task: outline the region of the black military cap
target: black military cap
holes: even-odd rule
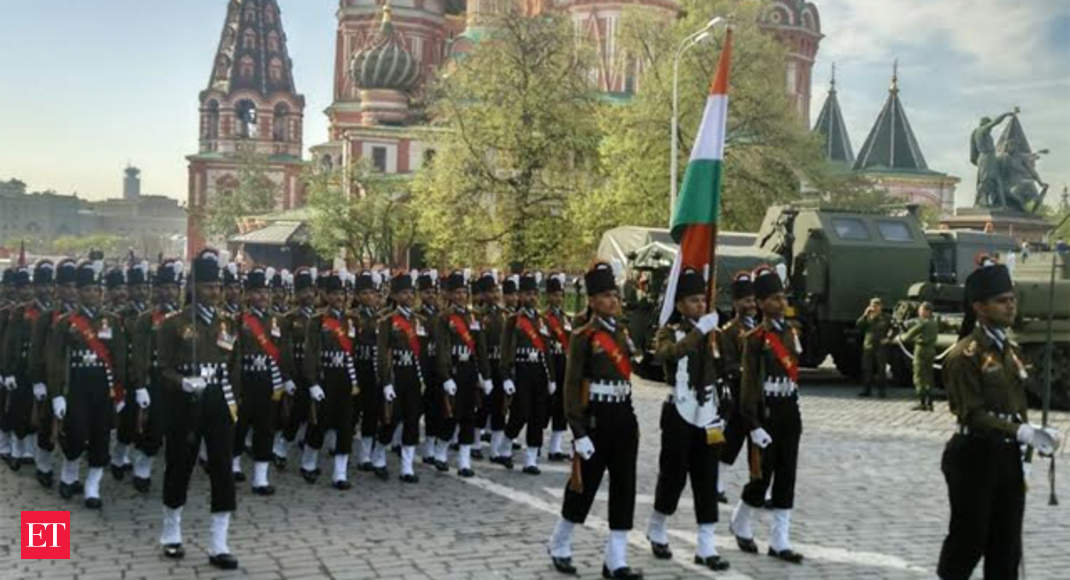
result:
[[[272,268],[268,277],[270,286],[273,289],[282,289],[285,287],[285,283],[284,277],[282,271],[275,272]]]
[[[518,291],[519,281],[519,275],[511,275],[506,277],[502,285],[502,292],[507,295],[514,294]]]
[[[375,274],[370,270],[362,270],[357,276],[355,282],[355,290],[358,292],[368,290],[375,290],[377,286]]]
[[[200,282],[207,283],[220,281],[220,258],[217,251],[211,248],[202,250],[194,260],[192,266],[192,278],[194,282]]]
[[[36,285],[51,285],[54,281],[55,265],[49,260],[40,260],[35,264],[33,274],[33,283]]]
[[[269,274],[264,268],[258,267],[250,271],[246,276],[244,282],[244,290],[256,290],[269,288],[270,284],[270,279]]]
[[[417,289],[421,291],[435,289],[436,285],[437,273],[433,270],[423,270],[417,278],[416,283]]]
[[[237,264],[232,262],[222,269],[222,282],[224,286],[241,285],[241,275]]]
[[[2,279],[0,282],[5,287],[14,285],[15,270],[10,267],[3,269]]]
[[[675,300],[680,300],[695,295],[703,295],[706,291],[706,285],[703,276],[695,268],[689,267],[685,267],[679,276],[676,291]]]
[[[295,291],[300,291],[314,286],[315,280],[315,276],[312,270],[306,267],[300,267],[295,273],[293,282]]]
[[[170,259],[166,259],[156,269],[154,280],[156,285],[175,284],[180,284],[182,277],[184,267],[181,261]]]
[[[444,281],[444,287],[446,291],[453,291],[458,289],[467,288],[464,272],[459,270],[454,270],[448,275]]]
[[[31,270],[27,267],[23,266],[15,269],[12,272],[12,279],[11,283],[17,288],[21,288],[30,285],[31,281]]]
[[[75,283],[76,281],[78,264],[72,259],[68,259],[61,260],[55,270],[55,283],[60,285],[64,284]],[[36,280],[36,273],[35,275],[35,282]]]
[[[319,277],[317,280],[320,289],[326,292],[330,292],[340,290],[345,290],[341,276],[335,272],[327,272]]]
[[[128,268],[126,274],[127,284],[134,285],[147,284],[150,278],[149,273],[149,267],[147,262],[141,262]]]
[[[110,290],[126,285],[126,278],[122,268],[113,268],[106,273],[104,279],[105,287]]]
[[[525,273],[520,277],[519,284],[519,291],[525,292],[530,291],[538,291],[538,279],[535,273],[529,273]]]
[[[597,262],[592,267],[585,275],[585,280],[586,292],[588,296],[593,296],[607,291],[616,289],[616,282],[612,268],[607,262]]]
[[[75,284],[77,288],[82,288],[100,285],[100,266],[98,261],[82,261],[77,267]]]
[[[731,292],[733,300],[739,300],[754,295],[753,278],[752,273],[744,271],[736,274],[731,284]]]
[[[756,297],[760,300],[764,299],[784,290],[783,284],[779,276],[775,270],[768,266],[760,266],[753,271],[753,287]]]
[[[564,273],[554,273],[549,276],[546,283],[546,293],[563,292],[564,290],[566,277]]]
[[[414,289],[412,275],[408,273],[404,273],[396,276],[391,279],[391,293],[397,293],[406,290],[410,290]]]
[[[475,292],[483,293],[493,290],[497,283],[496,278],[493,272],[487,271],[480,274],[474,285]]]
[[[967,277],[965,287],[967,303],[982,302],[1004,293],[1013,291],[1014,286],[1009,271],[1005,265],[997,263],[994,259],[987,256],[983,256],[978,259],[979,266]]]

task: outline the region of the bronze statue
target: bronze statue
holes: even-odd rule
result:
[[[1035,161],[1048,150],[1032,152],[1017,116],[1020,111],[1017,107],[1012,111],[1002,114],[994,119],[983,117],[978,127],[971,135],[971,162],[978,167],[975,206],[1009,210],[1025,213],[1036,212],[1042,204],[1048,188],[1036,172]],[[1009,117],[1011,121],[1005,128],[997,144],[992,140],[991,131]]]

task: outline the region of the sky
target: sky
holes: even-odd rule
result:
[[[5,27],[0,39],[0,180],[18,176],[34,190],[52,189],[93,199],[121,196],[122,169],[129,163],[142,168],[142,192],[184,199],[187,183],[185,156],[197,150],[198,92],[206,86],[228,1],[61,0],[52,2],[0,0]],[[887,94],[894,59],[899,59],[900,95],[929,168],[961,177],[957,198],[960,204],[972,202],[975,171],[968,161],[968,136],[982,115],[992,116],[1019,105],[1020,119],[1034,149],[1052,150],[1038,165],[1040,176],[1053,185],[1049,198],[1055,198],[1070,181],[1070,33],[1070,0],[816,0],[824,34],[813,72],[812,120],[816,118],[826,93],[831,63],[836,62],[838,95],[855,151],[861,146]],[[306,148],[326,140],[326,117],[321,113],[330,102],[337,0],[279,0],[297,87],[306,97],[304,144]]]

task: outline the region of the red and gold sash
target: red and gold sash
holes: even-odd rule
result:
[[[29,321],[34,324],[40,316],[41,312],[33,306],[30,306],[25,309],[24,314],[24,319]]]
[[[281,354],[278,348],[274,343],[267,335],[259,319],[251,314],[247,313],[243,315],[244,323],[264,353],[274,360],[277,365],[282,366]]]
[[[624,380],[630,380],[630,376],[632,371],[629,358],[621,349],[612,335],[605,331],[599,330],[590,330],[590,337],[594,342],[604,350]]]
[[[99,340],[95,331],[88,320],[80,314],[72,313],[69,317],[70,325],[79,333],[89,349],[102,361],[114,378],[111,393],[113,401],[117,404],[125,399],[125,391],[115,375],[110,349]]]
[[[450,324],[472,354],[476,352],[476,343],[470,332],[467,324],[459,314],[451,314],[449,317]]]
[[[392,325],[406,336],[410,348],[418,359],[420,355],[420,346],[418,337],[410,321],[400,314],[395,314],[392,318]]]
[[[353,345],[346,332],[342,327],[340,321],[334,317],[324,316],[322,323],[323,327],[333,334],[338,343],[346,353],[352,353],[353,349]]]
[[[528,318],[523,315],[517,315],[516,327],[523,332],[534,347],[544,354],[546,351],[546,346],[542,339],[536,331]]]
[[[798,365],[791,356],[777,334],[767,331],[762,327],[758,332],[763,341],[767,344],[782,367],[792,381],[797,382],[799,375],[799,370]]]
[[[547,322],[556,339],[561,345],[563,349],[567,351],[568,347],[569,339],[568,333],[566,333],[560,320],[559,321],[555,315],[547,313],[546,318]]]
[[[151,316],[152,321],[152,325],[154,329],[159,329],[162,324],[166,318],[166,313],[161,310],[154,310]]]

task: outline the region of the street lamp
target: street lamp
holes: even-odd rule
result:
[[[1053,373],[1053,352],[1054,348],[1053,327],[1055,288],[1055,272],[1060,251],[1050,243],[1055,234],[1070,218],[1070,212],[1061,219],[1059,223],[1048,232],[1047,239],[1049,249],[1052,253],[1052,260],[1049,284],[1048,311],[1046,334],[1044,392],[1044,397],[1042,403],[1042,426],[1047,427],[1051,400]],[[1055,471],[1054,454],[1052,454],[1049,470],[1049,482],[1050,486],[1049,505],[1058,505],[1055,489]],[[1065,264],[1066,256],[1062,256]]]
[[[721,17],[714,17],[701,29],[685,37],[679,46],[674,56],[673,67],[672,121],[671,126],[670,193],[670,203],[669,220],[671,229],[672,214],[676,203],[678,185],[678,77],[679,61],[683,53],[690,48],[712,36],[712,30],[718,24],[725,20]]]

